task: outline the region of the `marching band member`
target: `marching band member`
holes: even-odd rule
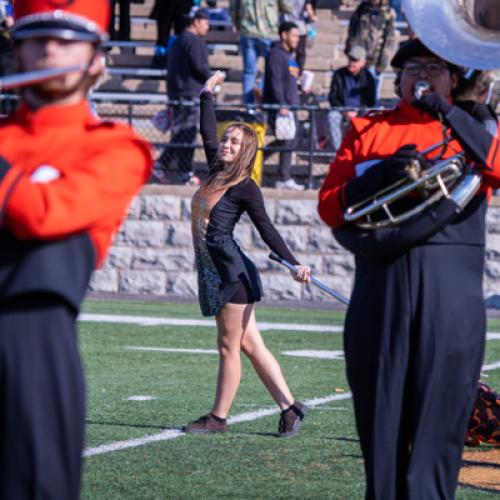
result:
[[[222,73],[218,72],[208,79],[200,96],[201,119],[200,127],[210,172],[208,177],[192,198],[192,226],[198,276],[200,306],[204,316],[215,316],[218,334],[217,338],[220,360],[215,400],[211,412],[188,424],[183,430],[194,433],[223,432],[227,430],[226,418],[238,389],[241,376],[241,350],[250,359],[258,375],[282,411],[279,426],[279,436],[290,437],[296,434],[308,408],[294,399],[277,361],[265,344],[256,323],[254,308],[255,303],[261,299],[262,289],[256,266],[239,248],[233,237],[234,227],[244,212],[248,214],[266,243],[274,252],[298,266],[293,278],[300,282],[310,282],[310,268],[298,263],[271,222],[266,212],[261,191],[251,176],[257,150],[257,137],[250,127],[242,123],[230,125],[225,131],[219,146],[216,133],[217,128],[212,94],[214,87],[223,81]]]
[[[500,157],[497,138],[490,135],[482,124],[453,104],[452,96],[461,75],[461,69],[437,56],[416,39],[403,44],[391,62],[399,72],[396,83],[401,100],[395,109],[354,120],[321,188],[319,196],[319,214],[344,244],[355,251],[356,269],[354,286],[345,323],[345,349],[348,380],[353,393],[356,423],[364,458],[366,478],[366,499],[453,499],[457,484],[465,431],[474,400],[485,346],[485,311],[482,286],[485,252],[485,216],[490,189],[500,187]],[[445,199],[425,213],[426,228],[399,240],[383,240],[400,230],[378,229],[371,232],[372,246],[350,244],[344,234],[358,229],[344,223],[344,210],[403,177],[409,161],[415,159],[425,166],[434,152],[424,159],[419,152],[442,141],[444,124],[452,130],[452,138],[439,151],[444,159],[462,151],[482,174],[483,186],[462,211],[452,200]],[[415,87],[423,80],[430,89],[420,100],[415,100]]]
[[[85,404],[84,383],[75,330],[76,318],[93,269],[103,263],[106,252],[132,198],[148,178],[152,161],[149,146],[125,125],[100,121],[91,112],[86,98],[89,89],[104,69],[100,43],[105,37],[110,12],[108,0],[57,2],[50,0],[15,0],[15,25],[11,31],[17,65],[24,72],[78,65],[84,68],[51,80],[29,85],[22,90],[22,104],[14,115],[0,121],[0,380],[1,402],[0,445],[0,498],[19,500],[33,498],[78,499],[84,432]]]

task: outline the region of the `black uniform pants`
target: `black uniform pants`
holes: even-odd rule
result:
[[[485,345],[485,313],[482,287],[484,247],[476,246],[435,244],[416,247],[401,257],[390,261],[357,259],[355,283],[345,326],[345,350],[348,379],[353,393],[356,422],[364,459],[367,485],[366,498],[386,500],[420,500],[453,499],[457,484],[466,427],[474,401]]]
[[[0,425],[0,499],[74,500],[79,498],[80,473],[84,434],[84,383],[75,333],[75,314],[62,300],[54,296],[37,294],[19,298],[13,303],[3,303],[0,307],[0,392],[1,402]]]

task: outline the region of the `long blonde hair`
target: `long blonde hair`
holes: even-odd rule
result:
[[[214,192],[227,189],[237,184],[243,180],[251,176],[258,147],[258,141],[256,133],[249,125],[240,122],[236,122],[229,125],[225,130],[223,135],[233,129],[241,130],[242,134],[241,148],[237,157],[233,163],[225,163],[221,160],[218,152],[212,169],[213,173],[203,182],[203,187],[207,190]]]

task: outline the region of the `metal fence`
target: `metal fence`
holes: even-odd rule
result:
[[[327,171],[329,162],[333,159],[341,138],[344,124],[343,114],[344,108],[331,109],[327,101],[316,97],[311,97],[302,104],[288,108],[294,121],[277,119],[279,107],[266,105],[249,108],[236,104],[216,103],[216,113],[220,134],[227,124],[235,121],[248,123],[258,133],[260,149],[263,154],[260,165],[263,185],[272,186],[278,179],[284,163],[294,158],[291,167],[292,176],[308,188],[316,188]],[[193,171],[202,178],[207,171],[199,129],[199,101],[168,101],[166,96],[157,94],[93,92],[90,99],[94,110],[101,118],[117,120],[127,123],[154,146],[157,158],[162,162],[172,183],[183,183],[183,174]],[[0,94],[0,113],[6,115],[15,109],[18,99],[15,94]]]

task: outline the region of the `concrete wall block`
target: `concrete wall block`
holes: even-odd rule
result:
[[[140,196],[136,196],[132,201],[128,208],[127,212],[127,216],[126,216],[128,220],[136,220],[140,219],[140,216],[142,204],[142,199],[144,199]]]
[[[294,281],[288,273],[273,273],[262,274],[261,277],[265,298],[271,300],[300,300],[302,297],[302,285]]]
[[[344,254],[335,254],[327,255],[323,256],[323,265],[324,273],[330,276],[337,277],[350,277],[354,272],[355,265],[354,260],[354,255],[346,253]]]
[[[167,293],[172,295],[192,298],[198,296],[197,273],[195,272],[186,272],[184,273],[169,273],[167,284]]]
[[[117,293],[118,291],[118,270],[108,268],[106,269],[98,269],[93,272],[89,286],[90,291],[98,292]]]
[[[133,253],[131,268],[137,270],[150,270],[173,271],[177,272],[182,271],[193,271],[194,267],[194,250],[185,248],[181,249],[171,248],[166,248],[162,249],[146,249],[138,250]]]
[[[143,197],[143,203],[141,213],[141,219],[146,220],[167,220],[165,221],[178,220],[181,218],[181,200],[178,196],[168,195],[148,195]]]
[[[180,212],[181,214],[180,219],[183,221],[191,221],[191,198],[182,198],[180,202]]]
[[[167,235],[166,242],[167,246],[176,247],[188,247],[192,248],[191,222],[179,222],[168,224],[167,229]]]
[[[487,212],[486,218],[487,232],[496,234],[500,233],[500,208],[494,207],[490,207]]]
[[[317,200],[276,200],[276,211],[274,221],[279,224],[321,225],[322,223],[317,212]]]
[[[105,262],[104,267],[105,268],[126,269],[130,269],[132,265],[132,259],[134,252],[134,247],[112,246],[109,251],[109,253]]]
[[[276,228],[292,252],[301,252],[306,250],[307,234],[307,228],[300,226],[276,226]],[[252,242],[253,247],[264,250],[269,250],[269,248],[260,235],[258,231],[255,227],[251,226]]]
[[[233,233],[236,241],[240,247],[246,251],[254,246],[254,239],[253,226],[250,224],[245,224],[240,221],[236,226]]]
[[[317,275],[316,277],[323,283],[349,300],[352,288],[352,278],[344,279],[333,278],[331,275]],[[337,303],[337,299],[336,299],[312,283],[304,287],[304,300],[331,300]]]
[[[485,267],[485,274],[488,278],[492,279],[497,280],[500,278],[500,262],[496,261],[487,261]]]
[[[245,252],[252,261],[256,266],[261,273],[270,271],[274,271],[278,272],[286,269],[281,265],[273,260],[269,259],[269,251],[251,251],[249,252]]]
[[[500,257],[500,234],[486,233],[486,251],[488,258],[493,258],[495,259]]]
[[[324,267],[324,260],[323,256],[319,255],[315,255],[303,253],[294,255],[301,264],[309,266],[311,268],[311,272],[315,275],[319,275],[319,274],[323,273]]]
[[[138,294],[143,294],[164,295],[166,290],[166,284],[167,276],[165,272],[161,271],[150,270],[146,272],[138,270],[127,270],[120,273],[119,287],[119,291],[123,293]]]
[[[160,221],[125,221],[117,235],[115,244],[122,246],[149,247],[158,247],[164,245],[166,238],[166,227],[164,223]]]
[[[316,227],[309,227],[308,231],[306,251],[309,253],[317,253],[324,254],[337,253],[338,251],[345,252],[345,251],[337,242],[332,234],[331,229],[325,226],[318,226]]]

